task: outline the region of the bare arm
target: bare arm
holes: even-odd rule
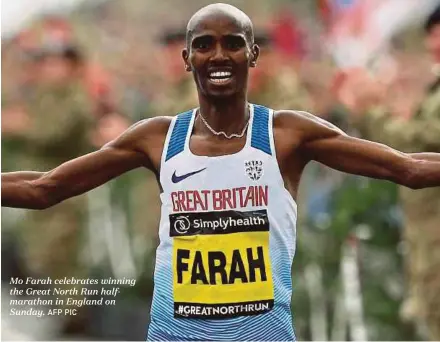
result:
[[[1,177],[2,185],[4,184],[2,183],[12,183],[18,181],[32,181],[37,179],[41,177],[44,173],[45,172],[29,171],[18,171],[20,172],[16,172],[2,173],[2,179]],[[2,196],[3,194],[3,187],[2,189]]]
[[[424,153],[414,153],[410,154],[411,157],[418,160],[423,160],[428,161],[439,162],[440,164],[440,153],[430,153],[426,152]]]
[[[296,117],[295,122],[297,132],[300,136],[300,150],[307,159],[315,160],[335,169],[349,173],[373,178],[389,180],[402,185],[415,189],[419,188],[440,186],[440,154],[433,153],[423,154],[406,154],[393,149],[385,145],[349,136],[333,125],[308,113],[296,112],[291,114]]]
[[[156,118],[134,125],[118,138],[106,145],[98,151],[86,155],[67,162],[52,170],[44,173],[34,172],[15,172],[2,174],[2,206],[36,209],[44,209],[71,197],[76,196],[95,188],[128,171],[138,167],[154,168],[149,151],[149,147],[158,145],[156,139],[162,139],[162,133],[158,126],[158,121],[162,119],[160,125],[164,126],[163,118]]]

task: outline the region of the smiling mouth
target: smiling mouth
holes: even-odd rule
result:
[[[210,82],[214,83],[219,85],[228,83],[231,79],[232,77],[232,73],[228,71],[220,71],[216,72],[212,72],[209,74],[209,78]]]

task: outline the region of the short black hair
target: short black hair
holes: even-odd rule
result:
[[[426,33],[430,33],[434,26],[440,24],[440,6],[435,9],[435,10],[428,18],[425,23],[424,28],[424,29]]]

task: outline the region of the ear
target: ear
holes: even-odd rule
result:
[[[192,71],[191,65],[190,65],[188,60],[189,54],[189,53],[186,47],[182,51],[182,58],[184,62],[185,68],[185,70],[189,72]]]
[[[254,43],[251,49],[251,56],[250,67],[256,67],[258,58],[260,54],[260,49],[258,45]]]

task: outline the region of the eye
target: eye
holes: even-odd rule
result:
[[[238,50],[244,47],[246,44],[243,38],[242,37],[234,36],[230,36],[225,39],[226,46],[227,48],[231,50]]]
[[[194,39],[194,40],[192,44],[193,49],[202,50],[204,50],[209,49],[212,44],[212,38],[210,37],[201,37]]]

